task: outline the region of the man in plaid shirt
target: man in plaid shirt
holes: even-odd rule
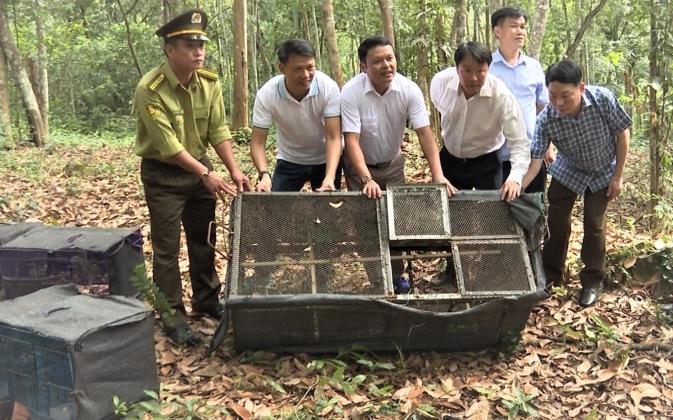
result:
[[[524,188],[529,184],[540,169],[545,152],[552,142],[558,150],[557,158],[548,169],[552,179],[548,189],[549,208],[548,213],[549,237],[543,248],[543,264],[548,284],[559,285],[562,280],[571,229],[571,215],[574,204],[578,196],[584,196],[584,233],[581,256],[584,267],[580,273],[582,288],[579,299],[580,306],[591,306],[597,301],[598,289],[605,275],[605,218],[608,202],[618,197],[622,188],[624,168],[629,146],[631,119],[625,112],[613,94],[605,88],[586,85],[582,82],[581,68],[571,60],[563,60],[550,67],[546,74],[546,84],[549,90],[550,104],[538,115],[531,152],[532,162],[523,180]]]

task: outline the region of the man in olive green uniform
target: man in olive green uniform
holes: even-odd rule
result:
[[[207,16],[201,10],[190,10],[158,29],[156,34],[164,39],[164,52],[168,60],[143,76],[135,91],[134,108],[137,119],[137,133],[135,151],[141,158],[141,177],[150,214],[154,281],[176,312],[174,317],[163,319],[164,328],[171,339],[178,344],[195,345],[201,338],[189,329],[182,299],[182,285],[178,261],[180,238],[180,223],[184,227],[190,264],[189,273],[193,292],[192,311],[219,318],[222,308],[218,300],[220,285],[214,266],[214,251],[208,243],[208,224],[215,216],[216,196],[223,193],[234,194],[249,188],[247,177],[240,171],[234,159],[231,143],[231,135],[225,121],[221,88],[217,74],[204,68]],[[220,175],[212,171],[213,166],[206,155],[208,145],[212,146],[229,171],[235,186],[226,183]],[[214,230],[209,240],[214,243]]]

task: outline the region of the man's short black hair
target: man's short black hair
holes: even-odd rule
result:
[[[314,58],[315,56],[315,51],[308,41],[298,38],[292,38],[284,41],[279,45],[277,55],[279,62],[285,64],[291,55],[298,55],[298,56]]]
[[[524,11],[517,7],[507,6],[509,7],[504,7],[497,10],[491,15],[491,27],[494,28],[502,23],[506,18],[510,18],[517,19],[523,17],[526,22],[528,22],[528,15]]]
[[[457,67],[462,60],[468,56],[470,56],[479,64],[486,64],[490,66],[492,59],[492,55],[490,49],[484,44],[473,41],[461,43],[456,49],[454,56],[454,61]]]
[[[565,59],[550,66],[546,71],[545,80],[547,87],[552,82],[556,82],[576,85],[579,85],[582,79],[582,70],[573,60]]]
[[[374,36],[366,38],[362,41],[358,48],[358,56],[361,63],[366,63],[366,59],[368,51],[373,48],[381,46],[392,46],[391,42],[386,38],[382,36]]]

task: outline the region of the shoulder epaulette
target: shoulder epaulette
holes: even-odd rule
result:
[[[211,80],[218,80],[219,78],[218,73],[215,71],[211,69],[202,67],[196,70],[197,74]]]
[[[157,90],[166,79],[166,76],[162,73],[158,73],[147,85],[148,89],[154,92],[158,91]]]

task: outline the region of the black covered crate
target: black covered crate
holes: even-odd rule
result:
[[[130,279],[137,265],[145,265],[142,250],[142,236],[138,230],[130,229],[107,229],[84,227],[67,227],[41,226],[27,232],[0,246],[0,287],[5,298],[15,298],[49,286],[67,283],[85,285],[108,284],[110,294],[135,295],[136,291],[130,283]]]
[[[112,418],[113,414],[112,396],[117,395],[122,400],[131,402],[144,398],[144,390],[158,390],[153,331],[153,316],[150,308],[136,299],[122,296],[96,297],[78,293],[73,285],[63,285],[40,290],[30,295],[0,303],[0,406],[8,410],[19,404],[29,412],[31,419],[46,419],[63,420]],[[7,418],[10,414],[0,409],[0,418]]]

